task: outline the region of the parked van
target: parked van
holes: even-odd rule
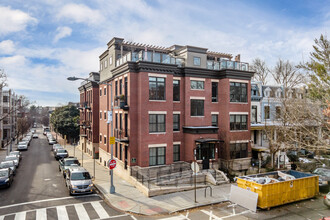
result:
[[[68,187],[70,195],[79,194],[93,193],[93,187],[92,178],[89,173],[85,168],[77,166],[72,166],[66,170],[66,186]]]

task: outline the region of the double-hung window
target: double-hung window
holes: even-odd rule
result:
[[[173,80],[173,101],[180,101],[180,80]]]
[[[212,82],[212,102],[218,102],[218,82]]]
[[[264,106],[264,111],[265,119],[270,119],[270,106]]]
[[[232,143],[234,144],[230,144],[230,158],[233,159],[242,158],[246,158],[248,155],[248,144],[246,143]]]
[[[164,147],[151,147],[153,148],[149,148],[149,166],[162,165],[164,165],[166,161],[165,154],[166,156],[166,148]]]
[[[204,88],[204,81],[191,80],[191,89],[194,90],[203,90]]]
[[[230,102],[247,102],[247,83],[230,82]]]
[[[230,130],[247,130],[247,119],[248,115],[230,115]]]
[[[177,145],[173,145],[173,162],[180,161],[180,145],[176,144]]]
[[[164,114],[149,114],[149,133],[165,132],[166,130],[166,123],[165,125],[166,120],[165,119],[166,115]]]
[[[191,101],[191,116],[204,116],[204,100],[194,99],[189,100]]]
[[[212,117],[212,126],[216,126],[217,128],[218,124],[218,114],[213,114],[211,115]]]
[[[165,78],[159,77],[149,77],[149,100],[165,100]]]
[[[174,114],[173,117],[173,131],[180,131],[180,114]]]

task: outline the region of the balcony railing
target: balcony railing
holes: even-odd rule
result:
[[[116,60],[116,66],[119,66],[128,61],[136,62],[139,61],[144,61],[157,63],[168,64],[174,64],[180,66],[178,67],[182,67],[184,64],[184,59],[180,58],[175,58],[169,55],[169,54],[153,52],[149,51],[145,52],[146,51],[142,51],[138,52],[129,52],[127,53],[122,57]]]
[[[218,61],[214,61],[208,60],[207,63],[207,69],[215,70],[230,69],[246,71],[250,70],[249,69],[249,65],[250,64],[241,62],[225,60]]]
[[[129,142],[129,130],[127,129],[114,129],[114,135],[116,139],[120,142]]]

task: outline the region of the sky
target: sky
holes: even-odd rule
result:
[[[12,89],[19,95],[23,95],[37,105],[48,106],[55,106],[69,102],[79,102],[79,93],[78,88],[81,82],[73,82],[65,79],[70,76],[87,77],[90,72],[99,71],[99,57],[107,48],[107,43],[114,37],[121,37],[128,41],[168,47],[174,44],[197,46],[207,48],[211,51],[229,53],[234,55],[241,54],[241,62],[250,62],[256,58],[264,59],[269,67],[274,66],[278,59],[288,60],[295,64],[308,60],[315,39],[322,34],[330,35],[330,0],[230,0],[210,0],[206,1],[186,0],[97,0],[90,1],[76,0],[0,0],[0,69],[4,69],[8,77],[8,88]]]

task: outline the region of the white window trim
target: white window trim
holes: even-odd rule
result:
[[[219,82],[219,80],[215,79],[211,79],[211,82]]]
[[[173,80],[181,80],[181,78],[179,77],[173,77]]]
[[[230,141],[230,144],[237,143],[248,143],[252,140],[239,140],[235,141]]]
[[[163,144],[150,144],[149,143],[148,148],[161,147],[167,147],[167,144],[165,143],[161,143]]]
[[[230,115],[247,115],[250,113],[246,112],[229,112]]]
[[[148,114],[167,114],[167,111],[148,111]]]
[[[173,114],[181,114],[181,112],[179,111],[173,111]]]
[[[151,76],[152,77],[156,77],[167,78],[167,75],[163,74],[149,73],[148,74],[149,78]]]
[[[219,115],[219,112],[211,112],[211,115]]]
[[[128,77],[128,74],[125,74],[124,77]]]
[[[199,97],[191,96],[190,99],[203,100],[205,100],[205,97]]]
[[[204,81],[205,83],[205,79],[202,78],[198,78],[190,77],[190,81]]]
[[[181,145],[181,141],[176,141],[178,142],[173,142],[173,145]]]
[[[247,80],[243,80],[233,79],[229,79],[229,82],[233,82],[246,83],[248,84],[250,82]]]

